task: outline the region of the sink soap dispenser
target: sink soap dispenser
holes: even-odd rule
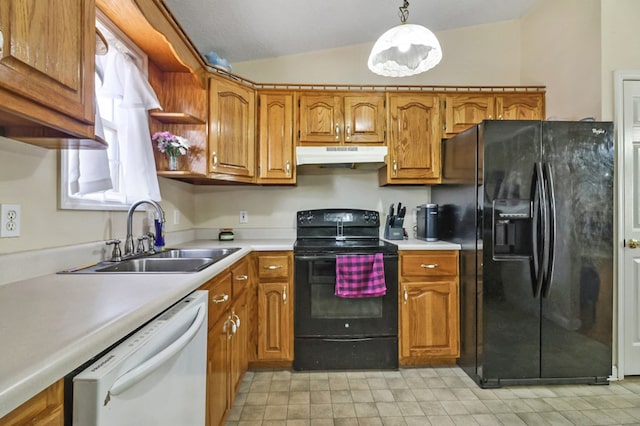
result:
[[[157,253],[164,250],[165,243],[164,236],[164,225],[162,221],[158,219],[154,219],[155,229],[155,237],[154,248]]]

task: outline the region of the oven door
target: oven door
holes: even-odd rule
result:
[[[397,336],[397,300],[398,295],[397,278],[398,259],[397,254],[384,254],[385,279],[387,290],[385,296],[366,298],[343,298],[335,296],[336,270],[336,254],[296,254],[294,258],[295,262],[295,322],[294,331],[295,337],[327,337],[332,338],[351,337]]]

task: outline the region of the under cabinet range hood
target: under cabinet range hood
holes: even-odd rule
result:
[[[296,147],[296,163],[298,166],[307,165],[313,165],[322,167],[345,168],[381,168],[385,163],[385,158],[388,152],[386,146],[326,146],[302,147]]]

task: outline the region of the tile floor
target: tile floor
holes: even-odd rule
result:
[[[435,367],[379,372],[326,372],[250,371],[245,375],[235,402],[226,422],[226,426],[318,426],[421,425],[595,425],[640,424],[640,378],[631,378],[604,386],[575,385],[533,386],[528,387],[518,386],[489,390],[481,389],[458,367]]]

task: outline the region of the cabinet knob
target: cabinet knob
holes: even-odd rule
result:
[[[403,304],[407,304],[408,298],[408,293],[406,287],[403,287]]]
[[[340,125],[336,124],[335,132],[336,134],[335,139],[338,140],[340,139],[339,130],[339,126]]]
[[[393,160],[393,176],[397,176],[397,172],[398,168],[397,165],[397,161],[395,160]]]
[[[287,288],[285,285],[283,288],[282,296],[283,304],[286,304],[287,302]]]
[[[288,176],[291,174],[291,165],[290,161],[286,161],[285,166],[285,171]]]
[[[346,128],[346,139],[349,140],[350,140],[351,136],[351,131],[350,126],[349,124]]]
[[[217,155],[215,151],[212,155],[212,161],[214,169],[216,166],[217,168],[218,160]]]

